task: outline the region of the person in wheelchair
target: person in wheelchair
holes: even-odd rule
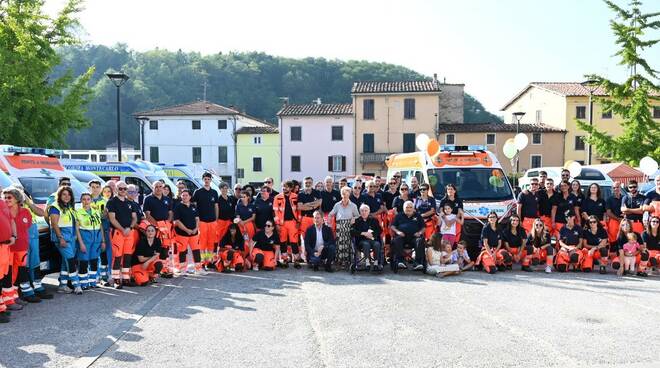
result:
[[[392,269],[395,273],[399,269],[407,269],[404,256],[406,250],[414,250],[415,254],[414,270],[424,270],[425,245],[424,238],[425,226],[424,221],[419,214],[415,211],[413,201],[406,201],[403,206],[404,212],[397,214],[390,229],[394,232],[395,236],[392,242],[392,247],[391,251],[393,256],[392,264]]]
[[[357,218],[352,226],[351,234],[355,239],[355,252],[362,251],[364,262],[356,265],[358,269],[363,269],[367,270],[372,269],[372,262],[374,271],[382,271],[383,267],[382,262],[382,245],[380,241],[381,237],[381,229],[378,220],[370,216],[370,208],[367,204],[362,204],[359,209],[360,217]],[[358,261],[360,258],[356,254],[355,260]],[[373,250],[373,258],[370,256]]]

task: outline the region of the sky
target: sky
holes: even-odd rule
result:
[[[503,105],[531,81],[583,81],[585,74],[594,73],[618,80],[625,78],[627,70],[617,65],[616,46],[608,22],[614,15],[601,0],[427,0],[384,1],[358,0],[307,1],[289,0],[266,1],[182,0],[87,0],[84,11],[79,15],[84,31],[81,38],[86,42],[111,46],[117,43],[126,43],[131,49],[142,51],[158,48],[173,50],[196,51],[205,54],[234,51],[257,51],[294,58],[313,57],[347,60],[364,60],[399,64],[429,76],[437,73],[439,79],[451,83],[464,83],[466,91],[481,101],[488,110],[499,115]],[[65,0],[46,0],[46,10],[53,15],[62,5]],[[660,45],[644,54],[657,67],[660,58]],[[660,11],[658,0],[646,0],[644,11]],[[624,6],[629,0],[619,1]]]

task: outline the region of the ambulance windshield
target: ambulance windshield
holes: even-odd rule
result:
[[[58,179],[54,177],[20,177],[19,180],[24,189],[29,193],[36,204],[45,204],[49,196],[57,191],[58,187]],[[74,197],[77,203],[78,202],[82,193],[86,191],[86,189],[78,180],[71,179],[71,186],[74,193]]]
[[[494,201],[509,200],[513,198],[511,187],[508,180],[501,169],[477,168],[443,168],[441,169],[429,169],[428,172],[429,183],[433,192],[433,196],[437,199],[444,197],[446,185],[451,183],[455,185],[457,189],[459,197],[465,201]]]

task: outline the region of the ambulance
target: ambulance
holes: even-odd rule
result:
[[[420,183],[428,183],[432,193],[438,204],[445,194],[445,188],[447,184],[454,184],[464,204],[464,217],[465,221],[462,230],[461,239],[466,240],[473,251],[478,245],[482,228],[486,221],[487,214],[492,211],[496,212],[500,219],[506,219],[516,211],[516,202],[511,185],[502,168],[495,154],[486,150],[485,146],[477,145],[466,146],[442,145],[434,157],[429,156],[427,152],[417,152],[391,155],[385,160],[388,168],[388,178],[392,177],[395,172],[399,172],[403,180],[410,184],[411,177],[416,177]]]
[[[121,180],[127,183],[136,185],[140,194],[139,200],[142,204],[143,198],[152,193],[152,184],[157,181],[162,181],[171,188],[174,196],[177,196],[177,189],[174,183],[170,180],[161,167],[152,163],[146,161],[140,160],[129,162],[111,162],[99,163],[80,160],[62,160],[63,165],[70,170],[91,172],[97,175],[106,181],[113,180]]]
[[[157,164],[162,167],[167,176],[175,183],[179,180],[183,181],[188,189],[192,192],[202,187],[203,187],[202,174],[206,171],[202,170],[195,170],[195,168],[185,164],[162,164]],[[214,182],[212,178],[211,184],[211,188],[220,193],[219,187]]]

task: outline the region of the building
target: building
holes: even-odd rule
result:
[[[274,180],[274,188],[279,191],[280,181],[280,137],[278,128],[270,126],[241,127],[236,133],[237,137],[237,182],[244,184],[249,184],[261,186],[266,177],[272,177]]]
[[[241,112],[231,107],[226,107],[207,101],[196,101],[196,102],[166,107],[135,113],[136,118],[148,118],[148,123],[144,124],[143,133],[145,160],[153,162],[170,163],[180,163],[200,165],[207,169],[215,171],[223,180],[229,183],[235,183],[236,165],[236,132],[244,127],[270,127],[265,122]]]
[[[356,174],[375,175],[382,175],[386,174],[385,158],[393,153],[412,152],[416,150],[415,143],[416,135],[423,133],[435,138],[439,135],[438,124],[463,124],[463,84],[442,84],[436,78],[432,80],[414,81],[354,82],[351,93],[354,109],[355,152],[354,169]]]
[[[574,160],[583,164],[588,162],[588,146],[583,140],[586,133],[578,128],[575,119],[589,122],[589,89],[576,82],[532,82],[502,107],[506,123],[515,123],[514,112],[526,112],[521,122],[550,125],[566,131],[563,161]],[[602,106],[594,102],[593,115],[593,123],[598,129],[614,136],[622,134],[623,130],[621,126],[622,119],[615,114],[603,112]],[[600,156],[597,151],[593,149],[592,158],[592,164],[607,163],[607,159]],[[593,93],[596,97],[606,97],[605,91],[598,87]],[[656,106],[652,112],[655,119],[660,119],[660,106]]]
[[[321,180],[328,175],[337,179],[354,173],[353,163],[355,158],[354,144],[355,140],[354,130],[353,107],[351,103],[339,104],[326,104],[320,103],[304,104],[287,104],[277,113],[280,130],[281,163],[280,167],[282,180],[291,179],[301,179],[306,176],[310,176],[317,180]]]
[[[511,164],[511,160],[505,157],[503,153],[503,146],[507,139],[515,137],[517,130],[516,124],[439,124],[439,130],[442,132],[438,138],[441,144],[460,145],[485,145],[487,149],[495,154],[506,172],[516,172],[516,166]],[[518,165],[521,173],[528,169],[545,166],[564,166],[563,155],[564,137],[567,131],[544,124],[520,124],[520,132],[525,133],[528,137],[529,142],[527,147],[520,152]]]

